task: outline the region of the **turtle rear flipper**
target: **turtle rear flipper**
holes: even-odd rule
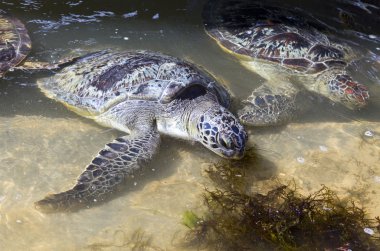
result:
[[[113,141],[105,146],[92,161],[78,179],[77,184],[71,189],[61,193],[49,195],[43,199],[34,203],[37,209],[45,213],[52,213],[62,211],[73,211],[94,205],[107,199],[109,195],[117,191],[129,180],[133,179],[135,174],[141,169],[143,165],[151,159],[158,148],[160,137],[156,129],[152,129],[144,134],[139,134],[133,137],[127,136],[121,137]]]
[[[44,70],[57,70],[76,62],[76,60],[80,58],[81,57],[67,57],[55,63],[46,62],[38,61],[25,61],[20,64],[20,65],[13,67],[14,70],[33,71]]]
[[[238,111],[238,116],[242,123],[254,126],[263,126],[284,124],[290,121],[298,112],[297,102],[296,102],[299,91],[288,84],[283,84],[283,88],[271,88],[267,85],[263,85],[255,89],[249,97],[244,102],[243,100],[244,107]]]

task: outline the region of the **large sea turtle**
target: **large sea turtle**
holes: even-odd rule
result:
[[[75,186],[66,192],[50,195],[36,203],[37,208],[45,212],[76,209],[103,200],[116,190],[139,170],[144,162],[149,161],[158,150],[160,133],[187,140],[200,142],[207,148],[225,158],[240,159],[244,153],[247,134],[237,118],[227,110],[230,100],[229,93],[210,76],[189,63],[163,54],[145,51],[126,51],[122,52],[100,51],[77,59],[75,63],[66,67],[51,77],[38,81],[38,85],[47,96],[61,102],[79,114],[92,119],[102,125],[118,129],[129,135],[118,138],[104,147],[81,174]]]
[[[297,97],[300,92],[316,93],[352,109],[358,109],[367,105],[369,98],[369,93],[367,87],[354,81],[346,71],[346,67],[354,55],[353,50],[342,44],[335,43],[320,31],[316,23],[303,18],[294,11],[285,10],[277,7],[265,6],[255,1],[229,0],[211,0],[206,5],[203,12],[203,16],[206,32],[217,41],[222,48],[239,57],[240,61],[243,65],[259,74],[267,80],[265,84],[254,90],[252,94],[243,102],[245,106],[238,112],[240,120],[246,124],[259,126],[280,124],[289,121],[300,108]],[[290,82],[289,78],[297,76],[299,80]]]
[[[72,61],[73,58],[68,58],[56,63],[40,62],[34,61],[30,61],[24,60],[31,51],[31,40],[28,34],[28,32],[24,25],[20,20],[13,16],[0,9],[0,77],[2,77],[6,72],[14,69],[27,70],[48,70],[57,69],[67,63]]]

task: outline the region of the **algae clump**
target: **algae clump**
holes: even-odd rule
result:
[[[207,208],[207,212],[202,218],[191,212],[185,212],[193,218],[192,224],[187,224],[190,228],[185,237],[186,246],[195,246],[199,249],[206,248],[210,250],[380,250],[380,241],[379,237],[380,225],[380,218],[372,219],[367,218],[365,210],[359,207],[351,200],[343,201],[331,190],[324,185],[319,191],[303,197],[298,191],[295,185],[278,185],[266,194],[250,193],[243,184],[247,177],[245,175],[247,169],[234,161],[225,161],[210,167],[207,172],[212,181],[217,185],[216,189],[210,190],[206,188],[204,195],[204,202]]]

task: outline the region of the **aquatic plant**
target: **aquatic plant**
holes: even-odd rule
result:
[[[380,241],[378,233],[380,229],[380,218],[368,219],[364,209],[356,205],[354,201],[340,199],[332,190],[325,186],[319,190],[307,196],[301,196],[294,184],[278,185],[266,194],[250,193],[244,186],[246,169],[241,166],[237,168],[235,161],[225,161],[212,166],[207,171],[210,178],[216,183],[218,188],[211,190],[206,188],[204,195],[204,202],[208,211],[203,217],[199,217],[193,212],[186,212],[183,218],[190,230],[185,237],[185,243],[189,246],[195,246],[199,249],[206,248],[210,250],[357,250],[380,250]]]

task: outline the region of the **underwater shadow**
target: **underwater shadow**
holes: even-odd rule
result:
[[[261,154],[259,153],[260,149],[252,147],[247,150],[243,159],[239,160],[229,160],[225,159],[218,161],[215,163],[210,163],[206,169],[204,170],[207,175],[213,182],[217,186],[222,187],[227,190],[232,189],[238,190],[246,192],[250,191],[254,183],[260,181],[266,181],[271,180],[277,176],[277,166],[271,161],[267,159]]]

